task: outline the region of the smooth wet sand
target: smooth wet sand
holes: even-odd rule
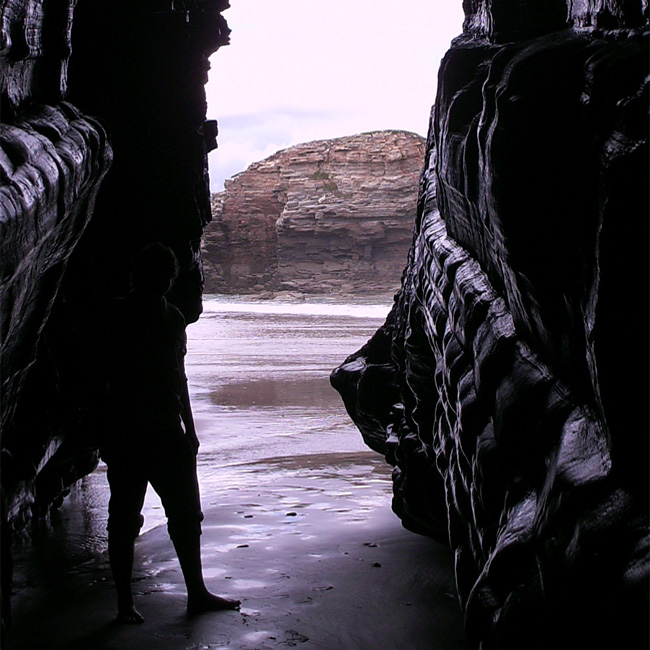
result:
[[[205,315],[191,327],[187,362],[196,424],[202,444],[198,460],[204,514],[203,556],[206,581],[214,592],[242,599],[242,611],[207,614],[189,621],[185,615],[185,594],[181,573],[166,531],[162,509],[154,497],[145,503],[145,530],[137,542],[135,580],[136,604],[147,620],[142,626],[121,627],[111,623],[115,615],[114,593],[106,553],[106,506],[109,499],[104,467],[83,480],[56,515],[54,528],[37,531],[25,546],[17,542],[14,623],[3,650],[175,650],[303,648],[307,650],[466,650],[454,585],[451,552],[446,547],[404,530],[391,511],[391,467],[365,446],[328,381],[330,370],[371,336],[383,319],[376,316],[346,316],[348,305],[253,305],[207,301]]]
[[[451,554],[448,548],[403,529],[386,502],[378,505],[368,488],[350,489],[350,481],[314,471],[314,480],[279,481],[275,489],[250,487],[227,492],[221,505],[205,504],[203,555],[205,579],[213,592],[242,599],[241,611],[209,613],[188,620],[181,573],[164,525],[142,534],[137,543],[134,585],[136,604],[147,620],[140,626],[119,626],[112,622],[115,612],[113,588],[106,554],[68,570],[53,554],[44,560],[37,575],[16,594],[14,619],[5,650],[73,649],[78,650],[245,650],[295,647],[307,650],[466,650],[462,630],[462,619],[455,595]]]

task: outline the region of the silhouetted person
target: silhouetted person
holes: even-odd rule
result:
[[[131,585],[135,540],[144,521],[141,514],[148,482],[160,496],[168,521],[168,531],[177,553],[187,588],[187,609],[190,614],[223,609],[237,609],[239,601],[218,597],[207,590],[202,575],[200,544],[202,514],[196,472],[196,456],[199,446],[191,409],[184,367],[186,348],[185,320],[179,310],[164,298],[177,273],[177,263],[173,251],[160,244],[152,244],[141,251],[134,261],[131,292],[114,302],[106,323],[105,347],[107,378],[107,423],[101,453],[108,467],[108,479],[111,493],[109,505],[108,530],[109,557],[117,592],[119,622],[141,623],[144,619],[134,606]]]

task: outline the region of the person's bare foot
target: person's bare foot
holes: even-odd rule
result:
[[[144,623],[144,617],[140,613],[133,605],[119,610],[117,615],[116,622],[122,624],[140,624]]]
[[[188,615],[192,616],[212,611],[231,610],[239,609],[241,601],[234,599],[224,598],[208,592],[197,597],[188,597],[187,608]]]

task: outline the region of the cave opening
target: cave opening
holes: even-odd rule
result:
[[[317,304],[289,305],[262,315],[250,301],[204,303],[200,320],[189,325],[189,364],[197,375],[196,395],[206,398],[202,422],[216,433],[227,430],[234,407],[215,411],[213,407],[230,394],[232,402],[252,408],[252,425],[236,422],[234,439],[245,439],[247,428],[273,433],[273,423],[284,420],[282,408],[295,412],[302,405],[304,418],[277,435],[282,442],[277,456],[290,456],[292,436],[301,430],[336,430],[337,446],[346,454],[366,450],[363,441],[354,430],[328,380],[329,372],[348,352],[364,343],[382,322],[398,284],[411,236],[417,180],[423,160],[423,147],[435,85],[435,67],[462,25],[462,8],[452,1],[435,9],[422,2],[407,3],[401,10],[365,1],[343,11],[344,21],[331,3],[320,0],[307,6],[298,0],[283,0],[277,8],[264,3],[229,7],[218,51],[210,57],[206,88],[207,122],[203,125],[210,165],[210,189],[220,191],[227,176],[232,176],[273,153],[308,141],[333,139],[362,132],[417,131],[420,137],[412,155],[410,174],[411,195],[398,253],[393,239],[380,230],[373,244],[378,256],[391,260],[392,284],[388,292],[373,291],[365,301],[362,294],[370,279],[363,277],[359,294],[338,302],[332,295],[332,285],[308,291]],[[125,224],[138,241],[146,237],[149,225],[136,223],[136,212],[163,214],[161,240],[171,239],[172,214],[189,210],[177,197],[167,206],[171,195],[186,195],[179,178],[167,189],[170,179],[161,170],[180,149],[176,143],[153,167],[151,151],[128,150],[131,161],[109,175],[95,219],[86,236],[89,244],[104,251],[91,266],[106,265],[110,274],[122,275],[127,250],[117,259],[100,259],[113,247],[120,249]],[[138,67],[125,76],[112,74],[114,60],[98,56],[96,39],[89,37],[107,17],[82,5],[76,9],[70,67],[70,98],[90,111],[106,114],[126,132],[114,135],[122,140],[129,135],[132,108],[120,102],[118,86],[137,87],[144,71]],[[105,526],[108,497],[105,464],[101,463],[70,499],[71,503],[93,503],[80,531],[71,523],[70,539],[85,536],[100,543]],[[302,344],[308,361],[297,376],[254,375],[260,358],[264,368],[281,365],[283,350],[301,349],[294,338],[281,336],[281,325],[307,333]],[[161,83],[166,97],[185,85],[184,95],[193,97],[192,112],[200,108],[200,94],[181,82],[182,72],[169,63],[174,73],[165,83],[159,74],[146,76],[148,87],[138,88],[135,108],[142,106],[143,118],[152,119],[146,94]],[[146,18],[156,22],[152,38],[137,45],[145,62],[160,54],[159,44],[172,30],[167,21],[181,20],[165,13]],[[107,231],[102,225],[117,209],[112,185],[128,186],[129,205],[118,226]],[[145,532],[165,522],[165,516],[158,497],[150,486],[145,503]],[[82,274],[73,271],[89,262],[83,247],[73,259],[67,290],[72,293],[88,289]],[[219,451],[207,442],[203,470],[206,486],[218,480]],[[220,370],[235,365],[238,351],[225,334],[245,322],[240,368],[228,375]],[[175,296],[190,322],[198,318],[197,295],[190,304],[179,290]],[[299,290],[315,282],[311,275],[298,286],[290,286],[284,302],[306,300]],[[319,168],[303,172],[308,181],[318,180],[317,192],[332,179]],[[130,38],[141,25],[125,28],[117,14],[107,26]],[[348,262],[358,265],[374,248],[363,240]],[[289,248],[285,262],[292,262],[305,242],[300,240]],[[170,115],[161,113],[150,125],[151,138]],[[179,251],[182,268],[197,253],[194,242],[190,252]],[[211,270],[210,252],[202,240],[203,270]],[[273,342],[264,359],[259,351],[268,331]],[[141,193],[133,184],[149,183],[154,193]],[[388,151],[406,146],[401,139],[387,142]],[[316,264],[340,270],[339,262],[318,260]],[[180,280],[189,286],[195,272],[190,269]],[[89,77],[103,79],[102,88],[86,83]],[[94,227],[102,238],[115,237],[97,247]],[[234,262],[232,275],[242,275],[242,262]],[[306,445],[321,454],[323,441]],[[255,333],[252,326],[263,316],[268,318]],[[272,190],[286,201],[287,187]],[[318,405],[322,412],[316,417],[306,408]],[[127,47],[120,55],[125,60],[134,54]],[[248,287],[244,295],[255,299],[254,287]],[[180,107],[172,101],[171,115],[177,116]],[[201,380],[209,367],[211,384]],[[244,250],[244,256],[250,260],[256,251]],[[211,342],[216,346],[210,353],[203,348]],[[261,298],[274,294],[263,287]],[[216,332],[208,328],[220,318]],[[354,244],[354,234],[344,236]],[[215,225],[206,223],[206,233]]]
[[[239,108],[215,102],[206,116],[207,58],[230,41],[226,0],[1,0],[0,5],[0,229],[2,369],[2,646],[14,608],[8,648],[162,647],[289,646],[386,648],[469,647],[648,648],[648,376],[638,379],[639,360],[647,353],[648,1],[612,0],[605,2],[466,0],[463,32],[443,58],[419,190],[416,227],[393,307],[370,287],[380,280],[375,261],[396,247],[387,218],[365,220],[363,228],[340,229],[379,195],[379,205],[396,203],[383,183],[405,161],[394,155],[407,132],[379,125],[367,134],[313,133],[292,144],[292,127],[352,111],[342,100],[360,98],[364,119],[377,107],[410,103],[391,83],[414,74],[411,85],[431,92],[437,59],[416,74],[402,54],[414,51],[401,18],[427,3],[343,3],[333,19],[333,3],[258,0],[258,31],[250,39],[257,58],[229,79],[214,59],[219,100],[241,97]],[[205,579],[243,601],[241,611],[187,619],[184,582],[164,527],[156,525],[140,534],[133,586],[148,623],[133,627],[106,625],[114,593],[105,553],[105,488],[96,489],[97,424],[116,417],[100,407],[106,355],[98,344],[116,298],[126,293],[132,257],[149,242],[163,242],[177,255],[179,275],[163,311],[176,323],[190,323],[186,360],[202,447],[199,459],[204,505],[203,538]],[[223,162],[230,160],[228,134],[250,134],[255,162],[241,161],[222,176],[247,169],[218,186],[219,151],[212,153],[215,188],[210,188],[206,158],[217,142],[218,119]],[[199,511],[175,511],[174,542],[198,538]],[[379,66],[379,96],[371,95],[362,62],[381,60],[364,41],[366,34],[390,57]],[[309,82],[296,108],[285,101],[299,84],[278,74],[293,67]],[[326,232],[327,259],[312,255],[306,240],[315,232]],[[339,362],[331,377],[361,438],[327,386],[327,372]],[[379,192],[361,171],[365,151],[369,169],[384,173]],[[255,177],[266,179],[270,195],[251,203]],[[318,72],[305,55],[315,42],[327,67]],[[430,39],[436,18],[423,14],[417,26]],[[159,503],[149,503],[148,526],[164,519]],[[355,172],[346,177],[333,161],[353,159]],[[284,41],[302,46],[298,53],[277,56]],[[237,199],[244,205],[244,237],[230,227],[241,219]],[[309,27],[293,23],[313,5]],[[363,24],[350,28],[357,7],[366,12]],[[309,291],[317,276],[327,299]],[[153,329],[137,332],[143,350]],[[301,170],[309,193],[293,184]],[[17,570],[11,585],[12,536]],[[273,27],[264,11],[283,14]],[[279,86],[281,101],[263,104]]]

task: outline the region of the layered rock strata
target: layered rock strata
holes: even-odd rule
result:
[[[417,200],[417,185],[424,157],[424,139],[415,134],[401,131],[382,131],[301,144],[279,152],[225,182],[225,191],[213,196],[213,222],[206,231],[203,248],[207,292],[224,293],[287,290],[309,293],[388,293],[397,290],[411,240]]]
[[[466,3],[466,27],[442,62],[419,203],[416,235],[401,289],[386,323],[371,340],[333,373],[332,379],[368,444],[395,466],[393,508],[407,527],[449,542],[455,552],[458,593],[473,648],[647,648],[649,591],[647,354],[648,308],[648,19],[646,3],[605,3]]]
[[[27,507],[33,500],[36,477],[62,443],[54,428],[44,421],[34,428],[21,426],[21,399],[27,399],[26,388],[39,372],[39,352],[43,353],[43,333],[50,318],[71,256],[90,220],[99,186],[110,165],[112,153],[104,126],[63,100],[67,91],[67,70],[71,45],[71,18],[75,3],[71,1],[43,7],[34,3],[8,1],[1,4],[3,48],[0,52],[0,85],[2,108],[0,129],[0,256],[2,271],[0,290],[2,389],[0,426],[3,456],[2,487],[9,519],[15,523],[30,516]],[[50,394],[54,405],[55,385],[50,387],[37,412],[48,412]],[[25,412],[34,411],[34,403],[30,400]]]
[[[38,105],[30,108],[11,124],[0,124],[0,167],[3,183],[0,189],[0,253],[2,260],[3,281],[0,285],[2,378],[2,399],[0,405],[3,451],[21,467],[19,473],[27,472],[26,479],[33,479],[47,462],[60,441],[53,433],[49,423],[38,429],[39,435],[21,436],[19,404],[37,359],[43,332],[51,315],[70,257],[88,224],[99,185],[110,164],[111,152],[104,129],[93,119],[85,117],[69,104],[61,103],[56,106]],[[25,516],[23,498],[11,499],[9,517]],[[23,456],[41,436],[42,447],[35,456]],[[39,403],[43,408],[49,401],[47,397]],[[4,476],[3,485],[8,486],[8,477]],[[4,469],[14,474],[5,463]]]
[[[10,531],[23,528],[34,514],[41,516],[61,501],[72,483],[94,469],[98,461],[95,432],[103,419],[99,410],[103,385],[99,336],[104,311],[112,299],[129,288],[129,259],[145,244],[160,240],[175,249],[182,270],[172,296],[189,323],[200,315],[202,282],[199,247],[202,229],[210,218],[206,152],[216,145],[216,123],[206,121],[205,84],[210,54],[228,41],[229,30],[220,12],[228,6],[227,0],[187,0],[181,3],[156,0],[135,3],[125,0],[62,0],[58,2],[1,1],[0,6],[0,267],[0,313],[2,365],[1,427],[2,445],[2,599],[3,631],[8,621],[10,591]]]

